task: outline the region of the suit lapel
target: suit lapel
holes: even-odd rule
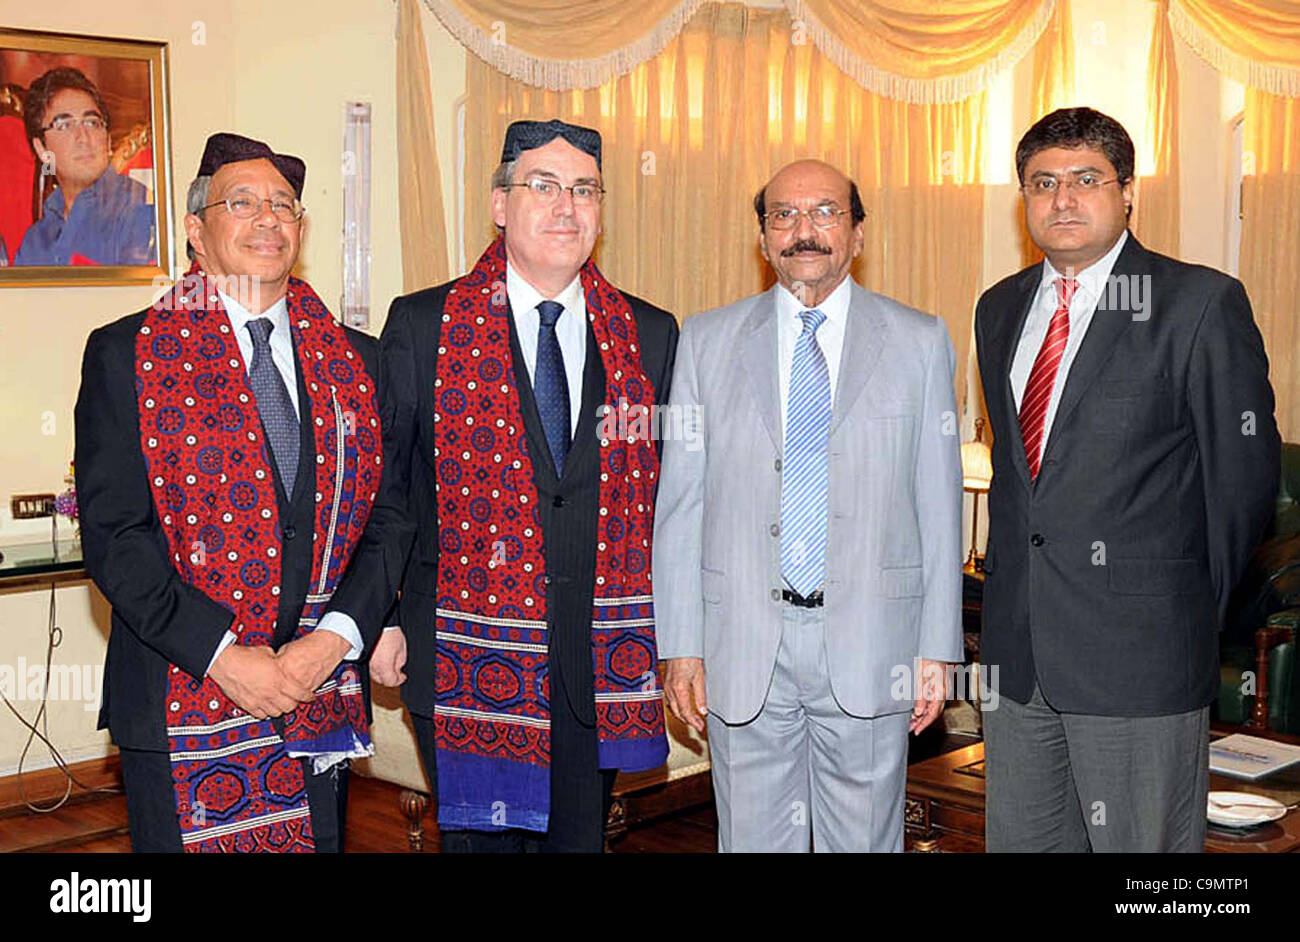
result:
[[[864,388],[879,359],[884,346],[887,327],[885,319],[872,294],[863,289],[855,282],[851,282],[851,295],[839,368],[831,426],[832,433],[843,420]]]
[[[573,442],[565,464],[565,476],[577,465],[587,450],[595,446],[597,417],[596,412],[601,405],[605,404],[606,392],[606,377],[604,367],[592,328],[588,323],[586,349],[579,418]]]
[[[310,489],[314,494],[315,486],[316,448],[312,402],[308,392],[304,374],[295,352],[295,371],[298,388],[299,422],[300,436],[299,457],[293,492],[288,498],[288,506],[295,506]],[[282,494],[284,485],[276,476]]]
[[[1070,416],[1109,360],[1112,349],[1133,321],[1133,309],[1128,305],[1111,310],[1106,303],[1110,297],[1122,296],[1127,302],[1135,292],[1110,292],[1104,284],[1101,288],[1101,296],[1081,345],[1070,367],[1043,453],[1044,459],[1049,455],[1065,427]],[[1127,276],[1140,274],[1144,267],[1145,251],[1131,234],[1116,260],[1110,276]]]
[[[776,301],[776,285],[771,289],[758,297],[748,315],[741,332],[741,360],[744,371],[752,387],[762,421],[777,449],[783,449],[783,439],[780,416],[779,390],[777,369],[781,369],[778,357]]]

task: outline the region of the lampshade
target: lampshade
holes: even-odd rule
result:
[[[963,487],[965,491],[984,492],[989,490],[993,473],[991,465],[991,454],[989,446],[983,442],[977,440],[965,443],[961,447],[961,460],[963,475]]]

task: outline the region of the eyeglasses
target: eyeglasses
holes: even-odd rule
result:
[[[533,197],[543,205],[550,205],[557,201],[563,191],[570,191],[575,205],[593,205],[600,202],[605,191],[600,185],[592,183],[580,183],[569,186],[563,186],[555,181],[539,178],[532,178],[525,182],[504,184],[503,188],[523,187],[529,189]]]
[[[261,199],[248,196],[236,196],[217,201],[206,205],[202,209],[206,209],[224,205],[232,216],[241,219],[252,218],[260,214],[263,203],[270,203],[272,212],[280,221],[288,223],[296,222],[304,215],[306,210],[296,198],[290,201],[281,200]]]
[[[1047,198],[1055,195],[1062,186],[1067,190],[1077,190],[1080,194],[1085,196],[1094,194],[1107,184],[1120,182],[1119,178],[1103,179],[1096,173],[1085,172],[1070,176],[1062,180],[1050,175],[1036,178],[1029,183],[1022,185],[1021,189],[1027,198]]]
[[[848,214],[847,210],[841,210],[832,205],[820,205],[807,210],[800,210],[788,207],[780,208],[764,214],[765,221],[772,229],[781,231],[794,229],[802,216],[806,216],[814,226],[820,229],[830,229],[839,226],[839,216]]]
[[[104,131],[107,127],[107,123],[101,115],[87,115],[79,118],[65,115],[58,117],[48,125],[42,128],[42,131],[54,131],[62,133],[74,130],[79,126],[93,133]]]

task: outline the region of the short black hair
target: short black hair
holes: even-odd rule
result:
[[[110,116],[103,99],[94,83],[78,69],[69,67],[59,67],[47,71],[32,82],[27,91],[23,104],[23,118],[28,141],[38,138],[42,140],[44,135],[43,122],[45,113],[53,97],[62,90],[71,89],[80,90],[91,96],[106,126],[110,126]]]
[[[866,215],[858,187],[854,181],[849,180],[850,190],[850,212],[853,225],[857,225],[865,220]],[[766,183],[756,194],[753,201],[753,205],[757,216],[760,231],[765,231],[766,202],[765,204]]]
[[[1121,188],[1134,178],[1135,150],[1132,140],[1121,124],[1113,118],[1088,107],[1057,109],[1037,121],[1020,140],[1016,153],[1016,165],[1019,182],[1023,187],[1025,168],[1030,158],[1042,150],[1057,147],[1069,149],[1088,147],[1100,150],[1115,168]]]

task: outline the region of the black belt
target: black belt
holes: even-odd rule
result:
[[[824,603],[823,591],[819,589],[805,597],[790,589],[782,589],[782,600],[798,607],[811,608],[822,607]]]

